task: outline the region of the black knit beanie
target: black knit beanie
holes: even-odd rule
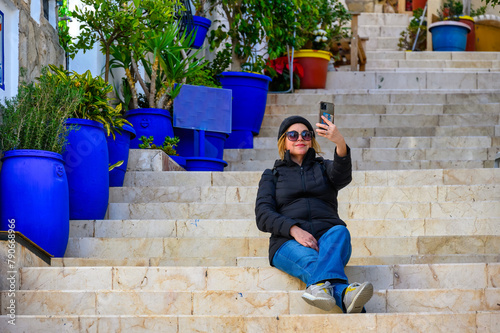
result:
[[[280,138],[290,126],[297,123],[301,123],[305,125],[313,134],[314,137],[316,135],[315,134],[312,126],[308,120],[300,116],[291,116],[285,119],[284,119],[279,128],[278,137],[278,141]]]

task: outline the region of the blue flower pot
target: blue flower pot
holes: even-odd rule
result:
[[[223,171],[224,167],[228,165],[225,161],[216,158],[202,157],[186,157],[186,171],[216,171],[218,172]]]
[[[149,137],[151,136],[155,137],[153,143],[159,147],[163,144],[166,137],[173,137],[174,135],[172,123],[172,118],[168,110],[152,108],[147,108],[143,109],[138,109],[130,110],[126,113],[125,117],[133,126],[136,133],[136,137],[130,141],[130,149],[137,149],[142,142],[139,139],[143,136]]]
[[[429,30],[432,35],[432,42],[434,51],[465,51],[467,42],[467,36],[470,31],[470,28],[467,24],[455,21],[439,21],[429,25]]]
[[[233,149],[244,148],[253,148],[253,136],[258,135],[264,116],[267,99],[268,88],[271,78],[267,76],[259,74],[243,72],[222,72],[220,79],[223,88],[232,90],[232,131],[225,143],[225,148]]]
[[[199,49],[203,44],[206,37],[208,31],[211,25],[211,20],[203,17],[193,15],[193,26],[188,26],[187,31],[188,34],[194,30],[194,40],[191,46],[193,48]]]
[[[63,257],[67,246],[69,234],[69,197],[67,176],[64,167],[64,162],[61,155],[53,152],[38,150],[13,150],[4,152],[2,169],[0,175],[0,210],[1,230],[7,231],[11,229],[20,232],[50,254],[56,257]]]
[[[75,220],[99,220],[105,217],[109,199],[109,165],[108,148],[105,134],[103,124],[90,120],[69,118],[65,124],[72,127],[68,135],[68,141],[63,154],[68,181],[69,189],[70,219]]]
[[[199,139],[200,131],[196,130],[179,128],[174,128],[174,135],[179,137],[179,143],[176,148],[177,153],[181,156],[206,157],[221,159],[223,158],[224,148],[224,144],[229,134],[207,131],[205,131],[205,138],[201,145]]]
[[[121,134],[115,133],[115,140],[112,135],[106,137],[108,149],[109,157],[109,164],[112,165],[120,161],[124,161],[122,165],[114,168],[113,170],[109,171],[109,187],[123,187],[124,179],[127,168],[129,153],[130,141],[136,137],[135,130],[131,126],[127,125],[123,125],[122,129]]]
[[[186,169],[186,159],[184,157],[180,156],[175,156],[169,155],[169,157],[173,160],[180,166],[185,169]]]

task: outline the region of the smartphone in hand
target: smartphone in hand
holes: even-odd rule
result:
[[[319,123],[324,124],[326,124],[325,123],[321,117],[322,116],[323,116],[333,123],[334,123],[334,104],[329,102],[320,102],[319,122]]]

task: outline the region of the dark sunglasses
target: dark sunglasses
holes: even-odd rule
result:
[[[299,132],[295,131],[288,131],[290,132],[286,132],[285,134],[288,139],[288,140],[293,142],[298,140],[299,138]],[[311,140],[313,136],[313,132],[311,131],[305,130],[301,132],[300,135],[305,141],[311,141]]]

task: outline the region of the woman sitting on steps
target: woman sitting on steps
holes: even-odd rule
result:
[[[260,180],[255,209],[257,226],[261,231],[271,233],[270,239],[269,256],[271,265],[303,281],[308,286],[302,297],[308,303],[329,312],[336,304],[346,313],[355,313],[364,312],[364,306],[373,295],[373,286],[370,282],[349,284],[344,269],[350,259],[351,251],[350,234],[344,222],[338,217],[337,192],[352,181],[352,172],[350,150],[336,125],[323,117],[324,124],[317,123],[316,133],[336,144],[336,149],[333,161],[315,155],[320,152],[312,126],[304,117],[292,116],[285,119],[280,126],[278,136],[278,148],[281,159],[276,161],[273,169],[265,170]]]

